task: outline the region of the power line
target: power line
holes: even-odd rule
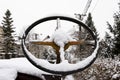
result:
[[[97,0],[94,7],[93,8],[91,12],[92,13],[97,5],[99,1],[100,0]]]

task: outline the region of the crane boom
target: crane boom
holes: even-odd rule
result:
[[[82,14],[77,14],[75,13],[76,18],[77,18],[82,21],[86,15],[87,12],[91,4],[92,0],[88,0],[84,9]]]
[[[92,1],[93,0],[88,0],[83,12],[83,15],[87,15],[86,14],[89,8]]]

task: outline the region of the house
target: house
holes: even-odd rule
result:
[[[3,46],[3,35],[4,33],[2,27],[0,25],[0,59],[5,57],[3,56],[6,55],[2,52]]]

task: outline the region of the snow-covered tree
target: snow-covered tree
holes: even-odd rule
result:
[[[99,36],[98,35],[97,31],[94,25],[94,22],[93,22],[91,13],[89,13],[87,19],[85,23],[95,34],[95,36]]]
[[[100,42],[99,55],[102,57],[109,58],[113,58],[112,50],[113,46],[113,40],[109,33],[107,32],[106,31],[105,38],[105,39]]]
[[[114,18],[114,24],[113,28],[114,30],[114,44],[113,53],[117,55],[120,54],[120,49],[119,51],[120,45],[120,11],[119,13],[115,13]]]
[[[77,55],[77,56],[82,58],[90,55],[92,51],[91,52],[92,48],[93,47],[86,45],[78,45],[75,52]],[[93,40],[92,36],[91,35],[88,30],[84,29],[81,25],[77,25],[79,26],[79,31],[75,32],[74,35],[77,35],[78,39],[79,40],[83,39],[88,40]],[[91,13],[89,13],[85,22],[86,25],[94,32],[96,37],[98,36],[97,31],[94,25],[94,22],[93,22]]]
[[[3,44],[4,48],[3,46],[3,51],[5,54],[5,58],[9,58],[8,52],[9,53],[10,53],[14,54],[15,50],[15,40],[13,34],[15,32],[13,27],[13,23],[12,25],[13,21],[11,17],[11,12],[8,10],[7,10],[4,17],[3,18],[2,22],[2,26],[4,34],[3,35],[4,39]]]
[[[112,25],[108,22],[107,21],[108,29],[110,33],[108,33],[106,32],[105,38],[101,43],[101,47],[100,54],[105,56],[106,57],[110,57],[114,58],[114,55],[120,55],[120,49],[119,51],[120,43],[120,11],[118,12],[116,12],[113,17],[114,17],[114,25]]]
[[[111,23],[107,22],[109,31],[113,34],[113,40],[112,44],[113,44],[112,50],[113,54],[118,55],[120,55],[120,49],[119,51],[120,45],[120,9],[119,12],[116,12],[113,17],[114,17],[114,25],[113,26],[109,24]],[[120,7],[120,4],[119,5]]]

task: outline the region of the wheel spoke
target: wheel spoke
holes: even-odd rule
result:
[[[46,41],[48,42],[38,41],[32,41],[29,43],[40,45],[45,45],[53,47],[57,52],[60,48],[61,47],[57,46],[54,42],[50,42]],[[64,48],[65,50],[69,48],[69,46],[74,45],[83,45],[85,42],[83,38],[82,40],[76,41],[71,41],[66,44]]]
[[[95,46],[95,41],[93,40],[86,40],[85,43],[87,45]]]

